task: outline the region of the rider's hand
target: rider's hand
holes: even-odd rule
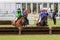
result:
[[[41,17],[38,21],[38,24],[41,20]]]

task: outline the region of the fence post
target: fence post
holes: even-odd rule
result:
[[[52,34],[51,27],[49,29],[49,34]]]

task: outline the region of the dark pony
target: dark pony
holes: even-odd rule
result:
[[[18,20],[17,21],[16,20],[15,21],[13,20],[13,23],[17,28],[22,29],[23,26],[22,25],[24,21],[24,17],[22,17]],[[16,22],[15,22],[16,21]]]
[[[25,19],[27,18],[24,16],[24,21],[22,25],[25,27],[27,27],[29,21]]]
[[[45,26],[47,21],[47,16],[43,16],[40,22],[36,24],[38,25],[36,26]]]

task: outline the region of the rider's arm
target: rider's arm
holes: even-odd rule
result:
[[[21,11],[20,16],[23,16],[23,13]]]
[[[18,17],[18,13],[16,11],[16,17]]]
[[[28,10],[26,10],[26,16],[28,16]]]
[[[42,17],[42,13],[39,14],[39,19],[43,18]]]
[[[41,21],[42,13],[40,13],[39,16],[39,23]]]

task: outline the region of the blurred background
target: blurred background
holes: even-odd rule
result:
[[[18,2],[12,3],[13,2],[9,3],[11,2],[7,3],[8,2],[4,3],[0,3],[0,21],[11,21],[15,18],[15,15],[18,8],[20,8],[22,12],[22,8],[25,7],[26,7],[26,8],[28,11],[29,16],[28,14],[29,24],[33,25],[36,24],[37,21],[39,17],[39,13],[40,13],[42,8],[48,9],[47,10],[47,11],[50,15],[52,9],[53,12],[54,10],[54,8],[57,14],[56,18],[58,21],[57,20],[57,25],[60,25],[59,23],[60,21],[59,22],[60,18],[60,3],[57,2],[57,3],[50,2],[52,3],[45,2],[39,3],[41,2],[36,3],[38,2],[34,3],[36,2],[28,3],[22,3]],[[52,22],[53,23],[51,19],[48,21],[49,26],[50,25],[53,25],[49,23]],[[2,22],[0,22],[0,23],[1,23]]]

